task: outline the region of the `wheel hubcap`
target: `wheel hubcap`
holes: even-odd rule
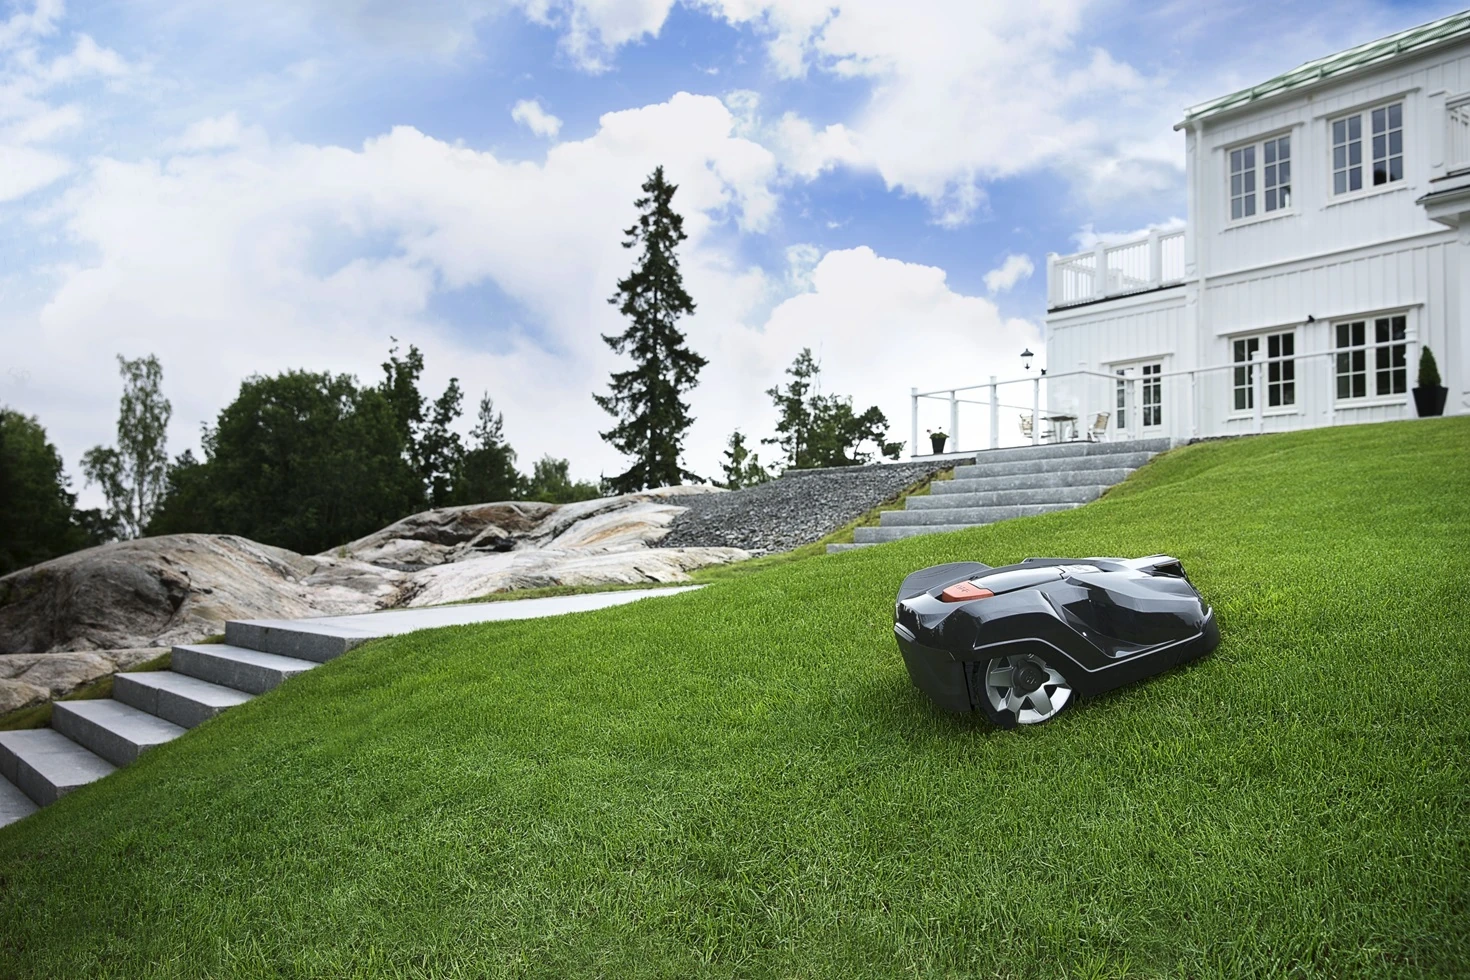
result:
[[[1062,710],[1072,695],[1072,690],[1060,673],[1048,666],[1040,657],[1030,654],[1023,654],[999,658],[991,662],[986,673],[986,694],[992,707],[998,711],[1013,711],[1019,724],[1034,724],[1048,720]]]

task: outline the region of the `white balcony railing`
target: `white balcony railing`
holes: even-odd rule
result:
[[[1185,275],[1184,230],[1169,232],[1152,232],[1146,237],[1134,241],[1110,245],[1100,244],[1091,250],[1066,256],[1048,255],[1048,306],[1053,309],[1110,297],[1140,292],[1180,282]]]

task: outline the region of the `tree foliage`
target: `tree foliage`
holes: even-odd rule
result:
[[[292,371],[270,378],[255,376],[243,382],[237,399],[219,413],[216,425],[203,433],[204,462],[195,461],[188,452],[178,459],[168,474],[170,492],[149,533],[196,531],[236,534],[304,553],[318,552],[365,535],[421,508],[425,489],[407,454],[400,408],[383,388],[360,388],[351,376]]]
[[[464,451],[457,464],[453,488],[453,502],[457,504],[485,503],[522,499],[524,495],[524,479],[515,468],[516,452],[506,441],[503,430],[503,416],[495,411],[491,397],[486,393],[481,397],[476,425],[471,434],[474,441],[472,447]]]
[[[546,455],[533,465],[533,472],[525,486],[525,499],[560,504],[570,503],[597,498],[602,495],[599,486],[587,481],[572,482],[569,475],[569,461]]]
[[[729,437],[722,464],[724,480],[720,485],[727,489],[734,490],[766,482],[772,479],[772,473],[760,463],[758,455],[747,448],[744,434],[737,429]]]
[[[617,336],[603,335],[603,339],[616,353],[632,355],[633,369],[612,374],[609,395],[593,395],[596,403],[620,422],[600,437],[634,460],[628,471],[607,479],[608,487],[617,494],[699,479],[681,467],[679,460],[684,434],[693,421],[682,395],[694,387],[706,360],[690,350],[676,324],[679,317],[695,312],[695,304],[683,287],[676,248],[686,237],[682,218],[670,205],[678,186],[668,183],[660,165],[641,187],[645,195],[634,202],[640,213],[637,224],[625,230],[624,248],[643,247],[636,268],[617,284],[617,293],[609,300],[630,322],[626,330]]]
[[[6,408],[0,408],[0,516],[0,575],[108,540],[115,533],[102,511],[78,511],[59,454],[37,419]]]
[[[95,446],[84,454],[82,464],[88,484],[98,483],[108,503],[108,519],[124,537],[136,537],[142,533],[163,496],[167,477],[166,429],[171,416],[171,404],[161,393],[162,369],[155,355],[129,360],[117,355],[124,388],[120,404],[115,447]]]
[[[792,378],[784,389],[778,386],[767,390],[778,411],[777,437],[764,439],[763,443],[779,445],[791,469],[867,464],[879,455],[897,460],[904,443],[885,441],[888,423],[885,415],[874,405],[855,415],[850,396],[824,395],[820,393],[820,365],[813,357],[809,348],[804,348],[786,372]]]

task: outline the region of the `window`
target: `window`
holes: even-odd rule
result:
[[[1121,377],[1125,375],[1125,370],[1119,369],[1115,372],[1121,378],[1116,383],[1116,428],[1122,430],[1127,428],[1126,412],[1127,408],[1127,383]]]
[[[1332,151],[1333,193],[1337,195],[1359,191],[1364,187],[1363,162],[1363,129],[1369,129],[1371,140],[1371,186],[1385,185],[1403,178],[1403,146],[1402,103],[1394,103],[1337,119],[1331,123]]]
[[[1265,141],[1263,150],[1264,172],[1263,184],[1264,190],[1264,210],[1268,212],[1289,207],[1291,192],[1290,169],[1290,136],[1284,136],[1277,139]]]
[[[1232,149],[1229,154],[1230,174],[1230,212],[1232,220],[1253,217],[1257,212],[1258,186],[1261,192],[1261,210],[1266,213],[1289,208],[1291,203],[1290,135]]]
[[[1266,345],[1266,406],[1274,408],[1295,405],[1294,332],[1284,332],[1258,337],[1239,338],[1233,341],[1233,360],[1236,365],[1233,372],[1234,409],[1238,412],[1254,410],[1254,368],[1250,361],[1251,355],[1260,350],[1263,339]]]
[[[1252,216],[1256,213],[1255,200],[1255,146],[1248,146],[1231,151],[1231,218],[1236,219]]]
[[[1142,385],[1143,404],[1142,411],[1142,424],[1146,427],[1162,425],[1161,364],[1149,364],[1142,367],[1143,380]]]
[[[1406,355],[1406,318],[1403,314],[1335,324],[1336,373],[1336,396],[1338,400],[1360,399],[1370,397],[1386,397],[1407,392]]]

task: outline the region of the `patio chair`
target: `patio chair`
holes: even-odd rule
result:
[[[1106,412],[1100,412],[1096,416],[1086,436],[1088,441],[1102,441],[1106,434],[1108,423],[1110,419],[1110,413]]]
[[[1020,416],[1020,426],[1023,439],[1030,443],[1033,437],[1033,420],[1031,416],[1024,414]],[[1041,441],[1049,441],[1053,435],[1053,430],[1044,427],[1041,432]]]

